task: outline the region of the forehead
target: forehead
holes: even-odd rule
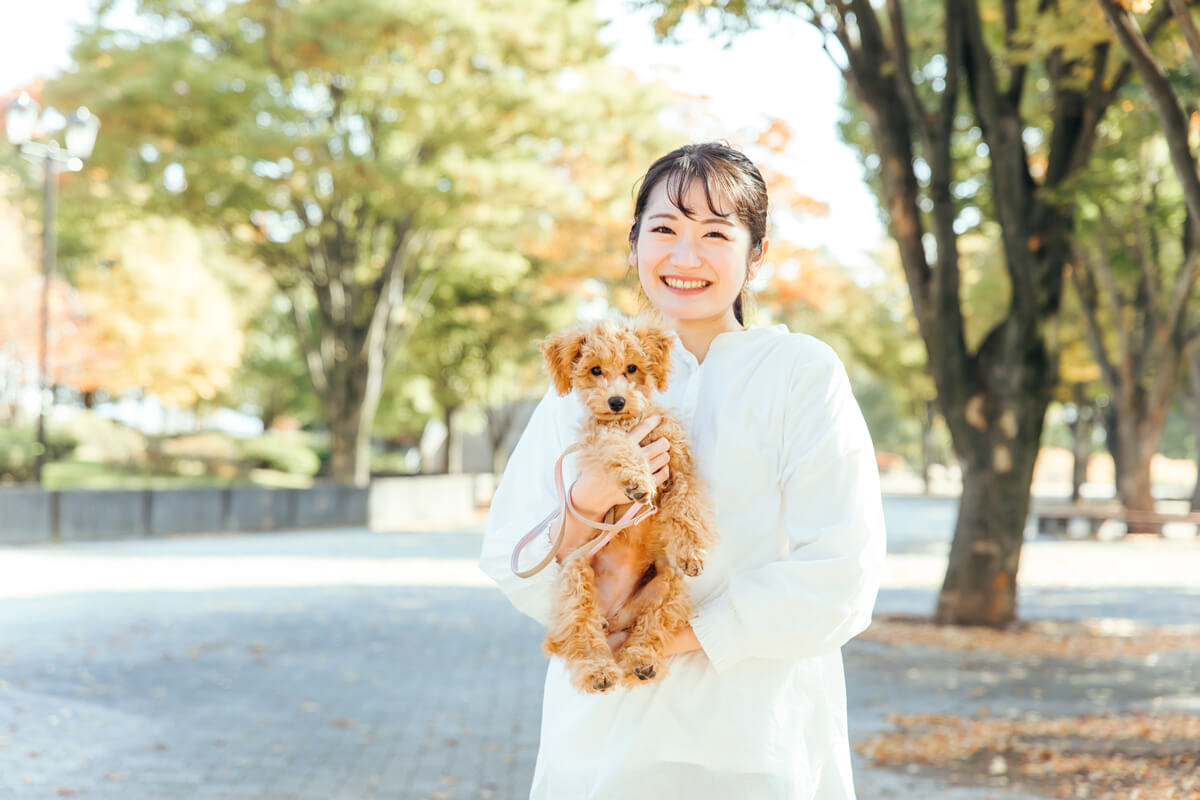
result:
[[[641,342],[635,332],[622,328],[602,326],[595,329],[586,336],[581,349],[581,361],[591,359],[623,358],[627,356],[640,355],[642,351]]]
[[[703,185],[699,179],[693,178],[687,183],[682,193],[682,201],[695,219],[706,219],[714,216],[723,217],[726,221],[740,225],[740,221],[735,213],[734,205],[715,187],[710,187],[711,207]],[[651,189],[644,214],[648,217],[655,214],[671,214],[677,216],[686,216],[672,201],[671,197],[678,178],[674,176],[666,176]]]

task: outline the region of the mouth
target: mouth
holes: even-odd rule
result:
[[[690,294],[702,291],[712,284],[713,282],[699,279],[683,279],[671,276],[663,276],[660,279],[663,284],[676,293]]]

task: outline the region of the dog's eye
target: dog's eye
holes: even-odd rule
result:
[[[631,374],[636,372],[637,370],[637,366],[632,364],[631,364],[627,366],[627,372]]]
[[[602,375],[602,369],[598,366],[593,366],[590,371],[592,375],[598,376]]]

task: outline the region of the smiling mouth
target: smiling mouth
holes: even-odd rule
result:
[[[711,285],[711,281],[699,280],[685,280],[672,277],[662,277],[661,279],[664,284],[670,288],[682,290],[699,290]]]

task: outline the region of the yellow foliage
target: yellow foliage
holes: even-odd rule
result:
[[[95,383],[114,392],[136,387],[159,397],[165,404],[184,407],[212,397],[229,385],[242,356],[243,335],[237,311],[225,287],[212,275],[205,262],[215,256],[214,246],[185,223],[156,221],[133,224],[109,245],[115,260],[114,266],[85,269],[78,282],[90,320],[98,338],[116,348],[120,355],[114,368],[95,378]]]

